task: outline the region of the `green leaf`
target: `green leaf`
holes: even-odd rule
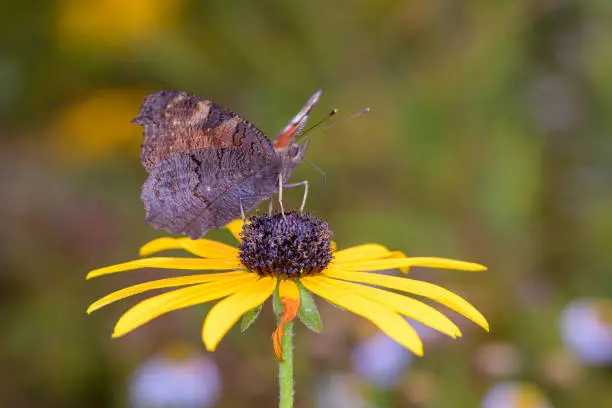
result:
[[[300,304],[299,317],[305,326],[316,333],[320,333],[322,330],[322,321],[315,302],[310,292],[296,279],[296,283],[299,289],[300,299]]]
[[[241,332],[245,332],[252,324],[257,318],[262,308],[263,304],[262,304],[258,306],[258,307],[246,312],[242,317],[241,324]]]

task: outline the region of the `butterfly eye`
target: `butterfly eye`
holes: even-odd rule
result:
[[[289,156],[292,160],[294,163],[298,163],[304,159],[306,150],[309,144],[309,140],[304,143],[300,144],[294,144],[290,146],[289,152]]]

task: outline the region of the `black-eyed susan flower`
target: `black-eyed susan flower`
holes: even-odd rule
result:
[[[446,316],[434,308],[405,294],[417,295],[436,301],[461,314],[488,331],[488,323],[481,313],[463,298],[437,285],[404,277],[374,273],[383,270],[399,269],[406,273],[408,267],[417,266],[476,271],[486,270],[482,265],[450,259],[427,257],[406,257],[403,253],[390,250],[379,244],[366,244],[335,251],[332,233],[326,222],[312,215],[291,213],[250,217],[249,222],[235,221],[226,226],[239,242],[238,248],[207,239],[159,238],[144,245],[140,251],[141,259],[93,270],[87,278],[142,268],[157,268],[221,272],[172,277],[136,285],[111,293],[89,306],[88,313],[121,299],[155,289],[178,288],[147,299],[135,305],[119,318],[112,337],[119,337],[165,313],[197,304],[219,300],[206,315],[202,331],[203,342],[208,350],[213,351],[230,328],[243,316],[243,329],[255,319],[262,304],[276,292],[275,305],[280,316],[279,325],[272,337],[275,354],[281,359],[283,326],[299,315],[312,330],[320,329],[315,305],[310,292],[371,321],[390,337],[417,355],[423,355],[422,341],[404,316],[420,322],[453,338],[461,336],[459,328]],[[171,249],[184,249],[195,257],[148,257],[155,253]]]

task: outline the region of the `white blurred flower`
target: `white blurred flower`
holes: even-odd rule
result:
[[[583,298],[572,301],[561,314],[561,335],[565,344],[584,364],[595,365],[607,365],[612,364],[612,321],[606,320],[604,316],[612,314],[612,301],[603,299]]]
[[[143,363],[133,374],[129,388],[131,407],[136,408],[203,408],[210,407],[218,400],[221,388],[221,381],[218,369],[214,362],[208,358],[200,355],[191,354],[179,357],[162,355],[153,357]]]
[[[486,393],[481,404],[481,408],[554,408],[544,394],[536,385],[525,382],[505,381],[493,385]]]

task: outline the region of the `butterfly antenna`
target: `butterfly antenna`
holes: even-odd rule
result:
[[[299,135],[296,139],[296,141],[304,137],[313,130],[331,118],[338,113],[338,109],[333,109],[329,114],[306,130]]]
[[[324,171],[309,160],[308,159],[304,159],[305,162],[307,163],[314,169],[319,173],[320,173],[323,179],[323,191],[326,187],[326,175]]]
[[[349,117],[342,120],[337,121],[329,125],[322,128],[317,129],[317,132],[312,133],[309,135],[310,137],[317,133],[319,133],[328,130],[341,124],[345,123],[354,119],[358,118],[358,117],[370,112],[371,109],[368,106],[361,111]],[[311,130],[316,126],[322,122],[324,121],[322,120],[316,125],[309,129],[310,130]],[[332,116],[330,112],[330,116],[329,114],[326,119]],[[337,110],[332,111],[332,113],[338,112],[337,111]],[[305,132],[304,135],[306,134]]]

